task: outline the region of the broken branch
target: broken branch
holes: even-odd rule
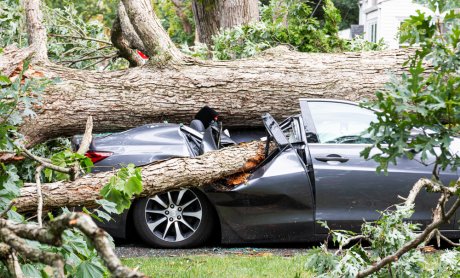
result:
[[[175,158],[150,164],[142,167],[142,175],[143,191],[140,196],[152,196],[162,191],[190,187],[204,186],[233,174],[250,170],[258,165],[254,161],[260,162],[264,157],[264,142],[253,142],[246,144],[242,144],[207,153],[201,156],[192,158]],[[42,191],[44,195],[44,209],[51,209],[65,206],[69,207],[82,205],[88,207],[94,206],[96,200],[100,199],[100,191],[112,176],[112,172],[102,172],[84,176],[74,181],[42,185]],[[21,193],[17,200],[17,211],[30,211],[36,208],[37,192],[35,186],[21,188]],[[178,173],[177,169],[182,169]]]

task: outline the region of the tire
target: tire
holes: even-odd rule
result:
[[[214,227],[213,210],[211,205],[204,194],[200,191],[196,189],[183,189],[161,193],[149,198],[139,198],[133,205],[133,221],[135,229],[142,240],[146,243],[153,247],[174,248],[189,248],[199,246],[205,244],[210,237]]]

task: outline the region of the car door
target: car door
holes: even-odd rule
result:
[[[432,167],[423,165],[417,161],[403,157],[397,160],[397,165],[390,165],[388,169],[388,175],[376,173],[377,162],[370,160],[366,160],[360,156],[360,152],[371,143],[369,138],[362,134],[376,117],[372,111],[349,102],[318,100],[301,100],[302,116],[306,118],[307,132],[309,139],[309,146],[314,170],[316,198],[316,220],[327,221],[329,226],[334,229],[345,229],[359,231],[364,220],[369,221],[378,219],[379,212],[402,201],[398,196],[406,197],[417,180],[423,177],[431,177]],[[438,195],[422,192],[416,200],[415,212],[411,220],[424,224],[430,223],[431,215],[431,210],[437,202]],[[456,178],[456,173],[442,173],[445,182]],[[315,227],[317,232],[325,232],[318,223]],[[452,229],[452,224],[447,224],[442,229]]]
[[[314,204],[312,188],[302,154],[305,153],[306,144],[301,144],[300,140],[305,135],[301,118],[291,118],[284,122],[282,129],[270,115],[266,114],[263,119],[269,134],[266,145],[274,147],[262,164],[249,176],[245,182],[226,192],[206,193],[214,204],[221,220],[222,242],[226,243],[247,242],[299,242],[311,238],[314,232]]]

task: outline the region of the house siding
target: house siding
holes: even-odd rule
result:
[[[364,36],[365,39],[371,41],[372,36],[369,31],[372,29],[371,25],[376,22],[377,24],[377,40],[383,39],[390,49],[395,49],[400,47],[398,35],[399,27],[402,21],[409,17],[411,15],[415,15],[417,10],[420,10],[429,14],[432,12],[418,4],[414,4],[411,0],[378,0],[376,3],[371,0],[362,0],[360,7],[360,24],[364,26],[365,35]]]

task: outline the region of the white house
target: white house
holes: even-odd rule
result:
[[[398,35],[399,28],[402,22],[411,15],[415,15],[417,10],[424,12],[430,15],[434,14],[430,10],[418,4],[413,3],[412,0],[360,0],[359,3],[360,7],[359,24],[363,26],[364,34],[364,39],[369,41],[376,42],[383,38],[384,41],[390,49],[395,49],[400,47]]]

